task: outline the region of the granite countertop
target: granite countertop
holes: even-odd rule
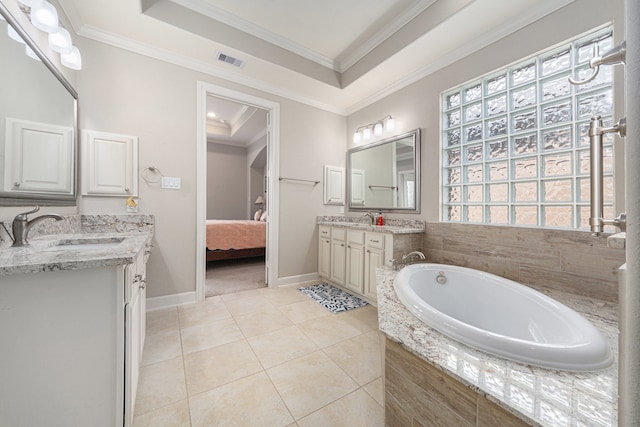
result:
[[[10,247],[11,242],[6,235],[0,235],[0,275],[5,275],[64,270],[72,270],[120,265],[133,263],[140,251],[149,249],[154,235],[154,216],[147,214],[109,214],[87,215],[69,215],[62,221],[43,221],[35,225],[29,235],[29,246],[17,248]],[[88,245],[70,244],[82,239],[86,243],[86,238],[96,245]],[[114,243],[104,245],[105,239]]]
[[[387,219],[384,226],[371,225],[368,218],[340,216],[319,216],[316,221],[318,225],[323,225],[336,227],[356,229],[360,230],[393,234],[412,234],[425,232],[425,222],[421,220],[409,220]]]
[[[608,340],[615,357],[614,365],[605,370],[591,373],[579,373],[540,368],[506,360],[474,349],[451,339],[429,327],[409,312],[397,297],[393,284],[397,272],[384,266],[377,271],[378,289],[378,312],[380,329],[389,339],[400,343],[409,351],[419,356],[533,426],[617,426],[617,370],[618,348],[617,305],[554,291],[545,293],[580,313],[593,323]]]
[[[146,247],[150,239],[150,233],[95,233],[61,234],[30,239],[30,246],[20,248],[6,247],[0,247],[0,275],[18,274],[62,270],[72,270],[129,264],[135,261],[137,254]],[[81,247],[82,245],[57,245],[61,242],[89,239],[112,239],[122,238],[122,241],[112,244]]]

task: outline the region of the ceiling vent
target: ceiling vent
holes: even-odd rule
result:
[[[246,62],[246,61],[230,56],[219,51],[216,55],[216,60],[227,63],[239,68],[243,68]]]

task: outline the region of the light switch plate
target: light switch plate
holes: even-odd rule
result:
[[[161,182],[161,187],[165,189],[180,189],[181,187],[181,178],[177,177],[164,177],[163,175]]]

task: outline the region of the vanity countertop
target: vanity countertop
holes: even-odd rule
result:
[[[360,230],[393,234],[412,234],[425,232],[425,222],[421,220],[409,220],[387,219],[385,226],[372,225],[368,223],[368,219],[364,219],[359,217],[333,216],[325,216],[323,217],[317,217],[317,224],[322,225],[336,227],[356,229]]]
[[[150,240],[151,232],[123,233],[110,232],[112,233],[94,233],[60,234],[37,237],[29,240],[31,244],[27,247],[15,248],[8,246],[0,247],[0,275],[4,275],[63,270],[73,270],[111,266],[133,263],[138,253],[146,247]],[[80,240],[90,238],[106,239],[113,238],[122,238],[122,241],[114,244],[82,247],[78,246],[57,246],[59,242],[67,240]]]
[[[99,214],[93,215],[79,214],[65,217],[63,221],[42,221],[35,225],[28,238],[30,246],[18,248],[10,247],[11,242],[7,235],[0,235],[0,275],[5,275],[63,270],[73,270],[120,265],[133,263],[138,254],[149,247],[153,238],[155,221],[153,215],[147,214]],[[120,239],[120,242],[106,245],[69,245],[73,240],[96,239]]]
[[[410,313],[398,299],[393,284],[397,271],[385,267],[377,269],[379,329],[390,339],[403,345],[405,349],[423,358],[436,367],[530,424],[536,426],[617,426],[617,371],[618,345],[617,304],[579,297],[559,292],[544,292],[550,296],[580,313],[594,324],[608,340],[615,357],[614,365],[605,370],[591,373],[578,373],[539,368],[495,357],[450,339],[426,325]]]

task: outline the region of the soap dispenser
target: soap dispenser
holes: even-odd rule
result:
[[[381,209],[379,212],[379,216],[378,214],[377,219],[376,225],[380,226],[384,226],[384,219]]]

